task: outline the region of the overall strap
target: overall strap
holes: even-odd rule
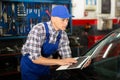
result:
[[[49,38],[50,33],[49,35],[49,29],[47,23],[45,21],[44,23],[46,31],[46,36],[48,40]],[[57,37],[57,41],[59,41],[60,40],[62,31],[60,31]]]
[[[49,31],[49,29],[47,23],[46,22],[42,23],[45,25],[46,32],[46,36],[48,40],[49,38],[49,34],[50,36]]]
[[[60,31],[57,37],[57,41],[59,42],[60,40],[62,31]]]

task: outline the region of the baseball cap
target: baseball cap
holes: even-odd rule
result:
[[[71,17],[71,16],[68,11],[68,10],[65,6],[59,5],[56,6],[52,9],[51,16],[63,18],[67,18]]]

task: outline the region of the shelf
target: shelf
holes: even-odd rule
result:
[[[8,40],[13,39],[23,39],[27,37],[28,36],[2,36],[1,35],[0,40],[7,40],[10,39]]]
[[[24,30],[25,32],[22,33],[18,31],[17,32],[22,35],[28,33],[29,31],[30,30],[26,30],[30,28],[29,26],[30,24],[29,19],[32,18],[37,19],[37,22],[41,22],[45,21],[43,20],[48,21],[47,18],[49,18],[45,11],[47,10],[47,11],[51,12],[52,7],[54,7],[56,5],[66,5],[68,7],[70,14],[72,10],[71,9],[72,5],[71,0],[1,0],[1,1],[3,4],[3,6],[0,6],[4,8],[4,5],[7,6],[7,10],[9,11],[5,12],[10,16],[12,16],[12,12],[11,9],[12,3],[16,3],[14,4],[13,4],[15,8],[16,11],[14,13],[16,22],[15,20],[15,22],[17,30],[21,30],[17,27],[23,25],[27,25],[25,26],[29,27]],[[67,29],[71,29],[67,31],[68,35],[71,35],[72,33],[72,20],[70,17],[70,21],[68,22],[70,22],[67,27]],[[23,3],[22,6],[24,3],[24,7],[23,5],[24,8],[22,11],[20,7],[20,11],[19,8],[17,7],[19,4],[19,7],[21,3]],[[25,11],[24,14],[27,16],[18,16],[18,11],[19,13],[19,15],[23,15],[23,12],[24,11]],[[7,28],[8,25],[4,24],[3,25],[5,26],[2,26]],[[29,12],[32,10],[35,10],[35,12],[31,11],[34,13]],[[35,24],[36,24],[36,22],[32,23]],[[12,31],[8,32],[11,33],[12,33]],[[1,39],[0,40],[1,40],[5,39],[3,38]],[[40,11],[39,13],[38,11],[39,9]],[[24,19],[20,19],[20,17],[22,18]],[[34,8],[37,7],[39,8]],[[9,38],[12,39],[14,38]],[[29,5],[29,9],[28,7]],[[45,17],[46,15],[46,19]],[[8,24],[10,24],[9,22]],[[36,11],[37,10],[37,13]],[[23,23],[24,21],[24,24]]]
[[[0,54],[0,57],[7,56],[17,56],[22,54],[20,53],[13,53],[9,54],[11,53],[7,54],[8,53],[4,54]]]
[[[5,76],[10,75],[19,74],[21,72],[17,71],[5,71],[7,72],[3,72],[1,73],[0,71],[0,76]]]
[[[70,3],[72,1],[70,0],[3,0],[1,1],[6,1],[19,2],[35,2],[48,3],[61,3],[65,4],[66,3]]]

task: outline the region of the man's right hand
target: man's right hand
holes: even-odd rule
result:
[[[58,61],[58,65],[72,65],[73,63],[77,63],[77,59],[76,61],[74,58],[64,58],[66,59],[61,59]]]

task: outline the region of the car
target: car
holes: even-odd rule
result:
[[[93,45],[90,49],[85,52],[82,56],[91,56],[91,63],[88,67],[81,70],[82,69],[77,69],[71,70],[59,71],[55,73],[57,73],[57,77],[55,77],[54,80],[56,79],[55,78],[57,79],[56,80],[120,80],[120,28],[118,29],[117,29],[113,31],[108,34],[103,38]]]
[[[93,70],[96,74],[95,78],[96,76],[98,79],[99,80],[120,80],[120,29],[117,29],[113,31],[107,35],[105,36],[107,37],[105,37],[93,46],[90,50],[86,52],[85,56],[92,55],[92,64],[90,65],[93,69]]]

